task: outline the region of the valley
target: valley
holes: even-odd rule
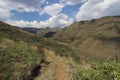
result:
[[[98,19],[76,22],[64,28],[60,29],[51,36],[47,37],[39,35],[41,33],[35,34],[29,32],[33,31],[35,33],[37,33],[35,29],[31,28],[26,30],[7,24],[1,21],[0,24],[0,80],[119,80],[120,78],[120,25],[120,17],[118,16],[115,16],[111,17],[103,17]],[[42,34],[42,30],[44,34],[46,33],[46,29],[42,29],[41,34]],[[47,29],[47,35],[49,35],[49,31]],[[27,33],[27,30],[31,30],[29,31]]]

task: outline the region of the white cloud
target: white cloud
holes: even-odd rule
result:
[[[86,0],[60,0],[60,3],[65,3],[67,5],[75,5],[81,3],[88,1]]]
[[[0,19],[3,20],[10,18],[11,14],[10,13],[11,10],[15,10],[21,12],[22,11],[29,12],[40,11],[41,10],[40,5],[41,4],[45,2],[45,0],[0,0],[0,10],[1,16],[0,14]]]
[[[40,9],[40,4],[44,3],[46,1],[44,0],[4,0],[5,4],[7,2],[8,7],[11,9],[19,11],[24,11],[28,12],[39,11]]]
[[[61,12],[63,7],[65,6],[62,4],[54,3],[56,4],[52,4],[44,7],[43,11],[39,14],[41,15],[47,13],[47,14],[52,16],[56,15]]]
[[[72,23],[73,21],[73,19],[71,18],[68,17],[70,16],[63,14],[59,14],[55,16],[53,16],[46,21],[41,21],[40,23],[41,27],[63,27],[68,25]]]
[[[70,18],[68,15],[64,14],[61,13],[62,9],[67,5],[75,5],[80,3],[84,3],[79,9],[79,10],[75,15],[76,20],[78,21],[83,20],[87,20],[95,18],[98,18],[104,16],[109,16],[120,15],[120,0],[60,0],[60,3],[56,3],[49,5],[50,3],[46,0],[0,0],[0,11],[1,15],[0,16],[0,20],[3,20],[10,24],[22,27],[39,27],[37,28],[44,27],[63,27],[68,25],[72,23],[73,22],[73,18]],[[16,21],[10,20],[11,14],[11,10],[15,10],[21,12],[23,11],[28,12],[33,12],[35,11],[40,12],[40,15],[45,14],[47,14],[51,16],[48,20],[39,22],[35,20],[36,21],[30,21],[32,22],[22,20],[18,21]],[[45,7],[42,10],[41,8],[41,4],[43,4],[43,2]]]
[[[119,10],[120,6],[120,0],[88,0],[85,4],[81,5],[83,6],[81,7],[80,8],[76,15],[75,16],[78,21],[81,20],[87,20],[95,18],[98,18],[104,16],[109,16],[120,15],[120,8]]]
[[[17,21],[7,20],[6,22],[12,25],[18,26],[21,27],[35,27],[40,28],[53,27],[64,27],[71,24],[73,21],[73,19],[71,18],[68,17],[70,16],[63,14],[59,14],[55,16],[53,16],[47,20],[46,21],[42,21],[38,22],[39,21],[34,21],[30,22],[22,20],[21,21]]]
[[[73,19],[68,16],[68,15],[60,13],[63,10],[61,9],[65,6],[63,4],[59,4],[57,3],[50,5],[48,5],[49,3],[45,1],[47,0],[29,0],[31,1],[25,0],[0,0],[0,13],[3,15],[0,15],[0,19],[3,20],[8,23],[15,26],[24,27],[36,27],[40,28],[51,27],[63,27],[68,25],[72,23],[73,21]],[[10,11],[13,10],[19,11],[19,12],[23,11],[28,12],[38,11],[39,13],[40,9],[40,4],[45,3],[47,5],[49,6],[45,6],[44,10],[43,8],[43,13],[40,14],[48,13],[47,14],[51,15],[51,17],[47,20],[45,21],[41,21],[39,22],[35,20],[36,21],[26,21],[22,20],[16,21],[18,20],[10,20],[11,15]]]
[[[18,21],[9,20],[5,21],[9,24],[20,27],[38,27],[39,23],[36,21],[30,21],[32,22],[22,20]]]

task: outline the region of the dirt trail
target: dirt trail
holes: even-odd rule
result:
[[[53,53],[48,56],[52,58],[52,62],[54,63],[55,67],[55,74],[56,80],[68,80],[67,76],[67,72],[66,74],[64,67],[63,69],[63,63],[65,62],[63,62],[61,57],[59,56],[57,56]],[[47,55],[48,55],[48,54],[47,53]]]
[[[45,54],[47,61],[51,62],[50,63],[48,67],[46,68],[43,67],[43,69],[40,75],[41,76],[36,77],[36,79],[34,80],[70,80],[68,76],[68,73],[66,71],[67,67],[65,66],[65,62],[62,57],[58,56],[55,55],[54,52],[46,50],[45,49]]]
[[[57,80],[68,80],[67,77],[67,76],[63,67],[63,66],[62,62],[58,60],[60,58],[56,57],[57,59],[56,60],[55,67],[56,79]]]

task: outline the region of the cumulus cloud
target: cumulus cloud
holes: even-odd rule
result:
[[[15,26],[24,27],[36,27],[40,28],[51,27],[63,27],[68,25],[72,23],[73,21],[73,19],[68,16],[68,15],[60,13],[63,10],[61,9],[65,6],[62,4],[56,3],[49,5],[48,4],[50,3],[46,2],[48,0],[28,0],[30,1],[26,0],[0,0],[0,13],[3,15],[0,15],[0,19],[3,20],[8,23]],[[41,14],[41,15],[46,13],[51,16],[48,20],[44,21],[40,21],[40,22],[36,20],[32,21],[28,21],[20,20],[19,21],[15,20],[10,20],[11,15],[10,11],[11,13],[11,10],[15,10],[19,12],[25,11],[26,12],[33,12],[35,11],[40,12],[40,4],[42,4],[42,3],[46,4],[46,5],[40,14]]]
[[[41,4],[45,2],[45,0],[0,0],[0,14],[1,12],[0,19],[2,20],[10,18],[11,14],[10,13],[11,10],[15,10],[21,12],[23,11],[28,12],[40,11],[41,10],[40,5]]]
[[[120,0],[88,0],[87,2],[80,7],[78,12],[77,12],[75,16],[78,21],[83,20],[90,20],[88,19],[98,18],[104,16],[109,16],[120,15],[120,9],[119,11],[120,6],[119,3],[120,5]]]
[[[60,0],[60,3],[65,3],[67,5],[75,5],[81,3],[88,1],[86,0]]]
[[[21,27],[35,27],[40,28],[53,27],[63,27],[69,25],[73,22],[73,21],[74,20],[67,15],[63,14],[59,14],[54,16],[53,16],[48,19],[49,20],[43,21],[39,21],[41,22],[36,21],[32,21],[32,22],[22,20],[18,21],[7,20],[6,22],[12,25],[18,26]]]
[[[63,7],[65,6],[62,4],[54,3],[56,4],[52,4],[44,7],[43,11],[39,14],[41,15],[46,13],[51,16],[52,16],[56,15],[61,12]]]
[[[95,18],[98,18],[104,16],[109,16],[120,15],[120,11],[119,9],[120,5],[120,0],[58,0],[61,2],[57,3],[54,3],[50,4],[48,0],[0,0],[0,11],[1,15],[0,16],[0,20],[3,20],[10,24],[22,27],[39,27],[37,28],[44,27],[62,27],[66,26],[70,24],[75,20],[72,19],[76,19],[78,21],[83,20],[87,20]],[[45,14],[47,14],[51,16],[48,20],[44,21],[39,21],[41,22],[34,20],[36,21],[30,21],[32,22],[22,20],[18,21],[16,21],[10,20],[12,10],[15,10],[19,12],[35,12],[40,12],[40,15]],[[61,13],[62,9],[68,5],[75,5],[80,3],[82,3],[82,4],[78,11],[73,18],[70,18],[68,15]],[[42,10],[41,5],[42,4],[44,4],[45,7]]]
[[[14,26],[23,27],[38,27],[39,25],[40,24],[36,21],[30,21],[32,22],[22,20],[18,21],[10,20],[8,20],[5,22]]]
[[[68,25],[72,23],[73,21],[74,20],[67,15],[63,14],[59,14],[55,16],[53,16],[46,21],[41,21],[40,23],[41,27],[63,27]]]

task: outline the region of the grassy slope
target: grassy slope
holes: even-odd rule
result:
[[[36,66],[38,69],[37,71],[39,71],[41,63],[40,63],[42,59],[43,61],[44,56],[42,52],[39,52],[35,50],[37,49],[33,49],[37,47],[32,44],[32,43],[36,43],[41,41],[42,39],[42,38],[32,34],[24,31],[14,26],[12,26],[3,22],[0,22],[0,80],[28,80],[33,79],[36,74],[37,74],[35,70],[36,70]]]
[[[34,70],[38,65],[39,67],[41,60],[45,57],[42,54],[37,52],[35,48],[36,48],[37,44],[38,45],[43,48],[46,48],[55,51],[54,56],[55,54],[57,55],[76,58],[78,57],[77,55],[73,53],[71,49],[66,46],[59,44],[58,43],[51,40],[42,41],[42,44],[40,41],[41,41],[41,37],[39,41],[39,38],[39,37],[30,33],[24,31],[20,29],[5,23],[1,22],[0,23],[0,39],[1,37],[0,46],[0,80],[17,80],[15,79],[22,80],[30,80],[35,76]],[[36,47],[35,45],[34,47],[33,44],[30,43],[37,43]],[[39,71],[38,69],[37,71]],[[62,75],[62,72],[61,73]]]
[[[22,40],[26,42],[30,42],[40,40],[41,40],[43,39],[37,36],[22,30],[23,29],[17,28],[19,27],[12,26],[10,25],[0,21],[0,38],[7,38],[11,39],[15,41],[19,41]]]
[[[32,78],[33,74],[32,76],[33,73],[35,74],[35,73],[31,71],[37,66],[40,66],[40,62],[43,58],[43,55],[39,53],[38,53],[34,50],[28,46],[26,45],[17,44],[13,44],[11,45],[10,45],[0,50],[0,74],[1,74],[0,76],[0,80],[15,80],[17,79],[22,80],[26,80]]]
[[[120,53],[120,45],[119,47],[120,41],[120,16],[117,16],[113,17],[105,17],[98,19],[90,20],[86,21],[76,22],[71,25],[67,27],[66,27],[54,35],[53,39],[70,44],[71,44],[76,47],[78,47],[81,51],[82,52],[83,52],[85,56],[100,57],[100,58],[103,57],[113,57],[117,55],[119,55],[120,57],[119,51]]]

